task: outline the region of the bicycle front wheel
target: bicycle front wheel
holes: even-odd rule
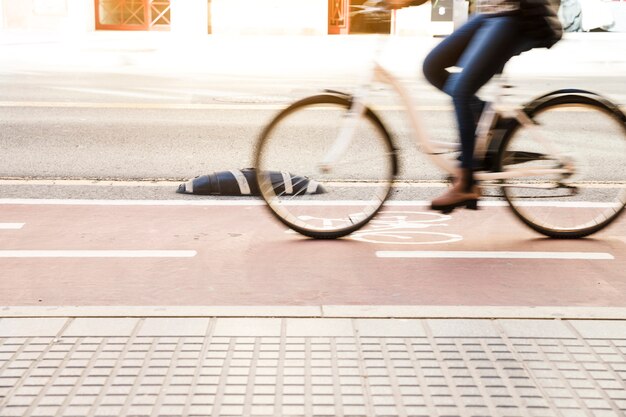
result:
[[[293,230],[310,237],[326,239],[337,238],[351,233],[364,225],[375,216],[388,196],[396,169],[396,155],[389,135],[378,117],[368,108],[358,121],[348,149],[341,153],[339,160],[333,163],[329,171],[320,169],[320,164],[344,127],[351,102],[348,97],[327,94],[307,98],[295,103],[280,113],[268,126],[262,134],[256,148],[255,163],[260,194],[276,218]]]
[[[614,105],[598,96],[591,94],[557,94],[544,97],[529,105],[525,111],[533,121],[532,125],[517,125],[506,135],[499,153],[499,167],[502,172],[510,171],[512,178],[503,180],[502,187],[506,198],[516,216],[533,229],[547,236],[558,238],[580,238],[599,231],[614,221],[623,212],[626,201],[626,116]]]

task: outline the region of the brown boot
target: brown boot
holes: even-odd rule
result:
[[[480,191],[473,179],[473,173],[471,169],[460,169],[453,181],[453,185],[448,191],[431,202],[431,209],[439,211],[445,214],[452,212],[455,208],[465,206],[466,208],[475,210],[478,208],[477,203],[480,196]]]

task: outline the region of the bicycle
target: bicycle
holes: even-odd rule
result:
[[[332,90],[296,101],[276,115],[261,133],[255,149],[254,162],[260,194],[275,217],[288,227],[308,237],[324,239],[338,238],[355,232],[374,218],[390,195],[399,171],[398,150],[388,129],[368,101],[375,81],[390,86],[407,112],[413,136],[419,149],[440,169],[452,176],[457,164],[458,143],[435,141],[428,136],[407,88],[379,62],[382,48],[376,52],[371,75],[355,95]],[[475,176],[483,189],[500,188],[507,205],[522,222],[539,233],[554,238],[581,238],[602,230],[621,215],[626,205],[626,116],[616,104],[596,93],[578,89],[563,89],[547,93],[521,106],[504,103],[504,91],[509,87],[500,74],[496,97],[485,108],[478,124],[475,155],[480,167]],[[294,190],[298,186],[291,181],[291,173],[312,179],[313,188]],[[412,186],[428,185],[428,181],[412,180]],[[277,180],[276,171],[282,172],[281,179]],[[592,140],[593,147],[586,146]]]

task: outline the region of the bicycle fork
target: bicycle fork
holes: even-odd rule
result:
[[[350,108],[343,118],[338,136],[318,166],[322,173],[330,173],[334,165],[348,149],[354,136],[359,121],[363,116],[367,110],[366,103],[371,89],[374,82],[381,82],[385,83],[387,81],[385,69],[376,61],[370,74],[371,74],[366,81],[356,93],[352,96]]]
[[[363,91],[352,98],[351,105],[347,112],[343,117],[338,135],[336,139],[332,144],[318,165],[321,172],[326,174],[331,172],[334,165],[348,149],[354,136],[357,124],[366,110],[364,88]]]

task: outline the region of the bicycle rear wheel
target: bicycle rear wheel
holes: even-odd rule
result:
[[[295,103],[277,115],[262,133],[256,148],[255,163],[259,188],[262,197],[275,217],[290,228],[309,237],[326,239],[337,238],[351,233],[366,224],[379,210],[388,196],[397,169],[396,155],[389,135],[378,117],[368,108],[358,122],[350,146],[333,166],[330,172],[322,172],[319,165],[329,148],[336,140],[351,103],[348,97],[331,94],[309,97]]]
[[[616,106],[594,94],[574,94],[567,93],[545,96],[527,106],[525,110],[534,123],[533,128],[516,124],[506,136],[499,152],[499,169],[503,171],[528,169],[534,171],[533,176],[522,176],[504,180],[502,185],[505,196],[516,216],[533,229],[547,236],[558,238],[580,238],[599,231],[617,219],[624,209],[626,202],[626,117]]]

